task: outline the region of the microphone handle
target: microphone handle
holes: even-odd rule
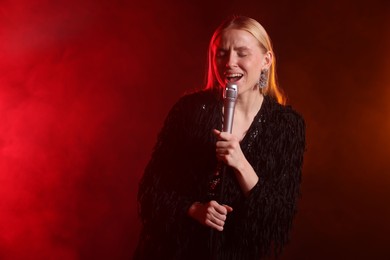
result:
[[[232,132],[233,120],[234,116],[235,100],[231,98],[225,98],[224,103],[224,115],[223,132],[233,133]]]

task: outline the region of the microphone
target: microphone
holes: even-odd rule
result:
[[[223,101],[224,105],[223,128],[222,132],[232,133],[233,120],[234,114],[235,105],[238,93],[238,88],[237,84],[231,83],[227,83],[225,88],[223,90]],[[226,165],[219,161],[217,168],[216,175],[219,179],[220,190],[217,198],[215,199],[222,205],[224,201],[224,182],[225,177],[224,177],[226,170]],[[222,238],[222,233],[215,232],[215,230],[211,229],[210,251],[211,255],[210,254],[212,260],[218,259],[218,254],[220,249],[219,244]]]
[[[226,87],[224,89],[223,93],[224,111],[223,132],[233,133],[232,132],[233,121],[235,105],[238,93],[238,88],[237,84],[233,83],[227,83]]]

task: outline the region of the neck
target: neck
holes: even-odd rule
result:
[[[257,87],[252,90],[238,95],[236,103],[236,112],[240,113],[244,116],[247,117],[251,117],[254,113],[256,114],[259,110],[262,104],[263,100],[263,96],[260,92],[258,88]]]

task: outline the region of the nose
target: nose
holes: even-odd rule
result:
[[[237,60],[233,52],[230,52],[226,60],[226,68],[232,68],[236,66],[237,64]]]

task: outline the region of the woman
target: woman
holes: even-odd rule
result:
[[[289,107],[283,105],[284,97],[276,85],[275,66],[275,59],[269,37],[261,25],[255,20],[245,17],[233,17],[223,23],[215,32],[210,42],[209,48],[207,84],[205,90],[182,97],[171,110],[159,135],[155,149],[140,184],[138,197],[143,228],[135,259],[257,259],[273,253],[279,254],[288,240],[288,235],[296,209],[305,144],[305,128],[303,119]],[[223,114],[222,89],[228,82],[237,84],[238,90],[232,133],[221,132]],[[223,185],[223,202],[217,195],[221,188],[219,169],[220,161],[226,166]],[[211,232],[218,233],[218,236],[211,236]]]

